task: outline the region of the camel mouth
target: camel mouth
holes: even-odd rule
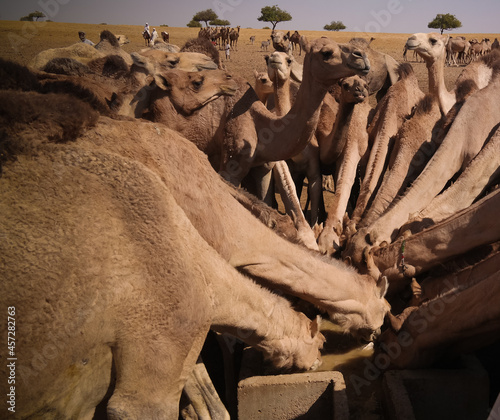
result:
[[[366,97],[366,95],[361,93],[357,93],[359,94],[354,94],[355,101],[359,103],[364,101]]]
[[[414,50],[418,48],[420,44],[421,43],[414,43],[407,41],[406,46],[408,50]]]

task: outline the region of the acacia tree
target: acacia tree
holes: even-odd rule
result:
[[[279,22],[288,21],[292,20],[292,16],[287,12],[281,9],[276,5],[272,6],[266,6],[261,9],[261,16],[257,18],[258,21],[269,22],[272,24],[272,30],[274,31],[275,27]]]
[[[211,9],[206,9],[208,10],[201,11],[197,13],[193,16],[192,20],[198,22],[205,22],[206,27],[208,27],[208,23],[211,21],[218,19],[218,15]]]
[[[212,26],[230,26],[230,22],[227,20],[216,19],[211,21],[208,23]]]
[[[450,14],[437,14],[433,21],[429,22],[428,27],[434,29],[439,29],[442,35],[444,30],[450,30],[462,27],[461,23],[454,15]]]
[[[201,23],[197,21],[191,20],[187,25],[187,27],[196,28],[201,28],[202,26],[202,24]]]
[[[323,29],[325,30],[332,31],[337,31],[341,30],[346,29],[346,26],[340,21],[333,21],[329,24],[325,25]]]
[[[20,18],[20,21],[38,21],[39,18],[45,18],[46,16],[43,12],[37,11],[35,11],[26,16]]]

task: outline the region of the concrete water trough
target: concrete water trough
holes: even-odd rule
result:
[[[309,420],[347,420],[349,416],[348,406],[343,375],[339,372],[310,372],[293,374],[264,376],[253,376],[240,381],[238,387],[238,420],[290,420],[294,419]]]

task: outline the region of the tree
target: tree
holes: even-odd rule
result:
[[[187,25],[187,27],[194,28],[201,28],[202,26],[202,24],[201,23],[197,21],[191,20]]]
[[[261,9],[261,16],[257,18],[259,21],[268,22],[272,23],[272,27],[273,32],[275,28],[279,22],[288,21],[292,20],[292,16],[287,12],[281,9],[276,5],[272,6],[266,6]]]
[[[437,14],[433,21],[429,22],[428,27],[434,29],[439,29],[442,35],[444,30],[450,30],[462,27],[461,23],[454,15],[450,14]]]
[[[333,21],[329,24],[325,25],[323,29],[325,30],[332,31],[337,31],[346,29],[346,26],[340,21]]]
[[[20,18],[20,21],[38,21],[39,18],[45,18],[46,16],[43,12],[37,11],[35,11],[26,16]]]
[[[218,19],[218,15],[211,9],[206,9],[208,10],[201,11],[197,13],[194,15],[192,20],[198,22],[205,22],[205,24],[208,28],[208,22],[211,21]]]
[[[230,26],[230,22],[227,20],[216,19],[209,22],[209,24],[213,26]]]

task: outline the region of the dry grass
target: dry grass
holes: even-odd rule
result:
[[[141,35],[143,29],[141,25],[134,26],[126,25],[103,25],[85,24],[6,21],[0,21],[0,57],[19,62],[23,64],[28,64],[34,56],[45,49],[63,47],[79,42],[78,31],[86,31],[87,38],[98,43],[100,31],[107,29],[116,34],[127,35],[131,42],[123,47],[128,52],[138,51],[144,47],[144,42]],[[269,39],[270,30],[258,29],[241,29],[238,50],[231,53],[231,61],[223,61],[230,72],[242,76],[253,84],[253,69],[265,70],[264,56],[270,52],[261,51],[260,46],[262,41]],[[368,37],[373,36],[376,40],[371,44],[374,49],[390,54],[398,61],[402,61],[402,51],[404,43],[410,34],[395,34],[375,33],[362,35]],[[198,28],[168,28],[158,27],[156,31],[167,30],[170,34],[170,42],[177,45],[181,46],[189,39],[197,36]],[[346,42],[352,37],[361,34],[349,32],[301,31],[301,34],[311,39],[325,36],[339,42]],[[427,86],[427,73],[424,63],[412,63],[424,91]],[[445,68],[446,82],[450,88],[462,68]],[[499,34],[462,34],[469,38],[480,38],[487,37],[493,40]],[[251,45],[249,39],[253,34],[256,38],[255,44]],[[301,62],[303,57],[299,57],[297,52],[296,59]]]

